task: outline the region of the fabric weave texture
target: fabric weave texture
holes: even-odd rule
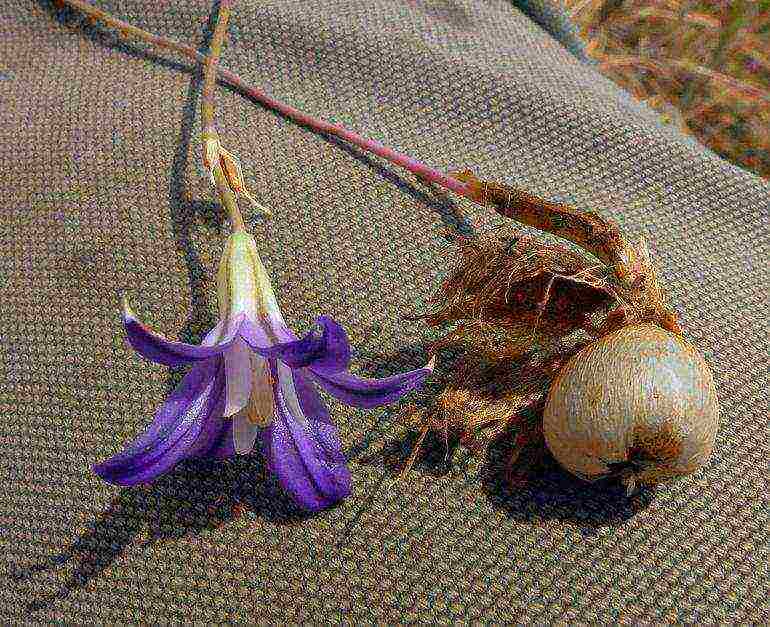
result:
[[[0,6],[0,190],[4,204],[0,217],[0,486],[0,614],[8,621],[94,623],[183,621],[337,622],[341,621],[587,623],[726,622],[768,624],[766,328],[768,184],[683,137],[584,62],[561,13],[544,2],[529,2],[527,12],[505,0],[241,0],[236,5],[221,63],[300,109],[334,120],[443,169],[472,168],[481,179],[496,180],[614,218],[629,238],[646,237],[688,338],[703,352],[714,371],[723,410],[714,459],[703,472],[657,490],[638,508],[616,492],[559,476],[516,490],[488,478],[491,461],[454,453],[447,465],[421,463],[401,482],[371,454],[401,436],[395,419],[403,404],[367,412],[329,402],[353,475],[352,495],[341,507],[306,517],[281,494],[257,454],[228,461],[187,462],[150,486],[120,490],[101,481],[89,469],[139,433],[184,373],[143,362],[126,346],[118,305],[124,294],[147,323],[174,339],[196,343],[215,322],[216,267],[228,230],[199,163],[198,72],[186,61],[125,44],[40,0],[9,0]],[[402,317],[420,308],[455,261],[446,231],[472,233],[506,223],[489,211],[433,192],[412,177],[358,150],[295,125],[222,86],[216,113],[224,146],[242,158],[245,176],[259,201],[275,211],[270,221],[247,214],[288,324],[302,334],[322,312],[348,329],[359,375],[384,376],[425,364],[425,345],[436,333]],[[98,0],[98,6],[151,31],[202,46],[209,28],[209,2]],[[416,402],[436,392],[429,387],[411,398]]]

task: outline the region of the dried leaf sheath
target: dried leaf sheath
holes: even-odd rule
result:
[[[560,204],[549,202],[507,185],[479,180],[468,170],[451,173],[453,177],[466,183],[470,191],[470,197],[479,204],[492,207],[500,214],[525,224],[574,242],[612,267],[620,280],[630,283],[634,278],[630,273],[630,266],[629,250],[617,225],[593,212],[585,212]]]
[[[563,246],[549,245],[529,237],[520,238],[510,244],[494,235],[473,240],[465,239],[459,241],[461,262],[444,281],[431,301],[438,306],[426,319],[432,325],[463,320],[470,321],[476,320],[510,327],[523,326],[529,329],[527,336],[531,337],[536,329],[546,335],[562,336],[586,324],[590,314],[608,305],[614,293],[604,276],[608,273],[602,264],[591,265],[587,260]]]
[[[524,446],[533,455],[544,446],[538,416],[545,396],[559,368],[579,350],[623,325],[648,321],[675,333],[680,333],[674,314],[666,307],[646,245],[627,246],[630,272],[636,277],[632,284],[622,283],[609,268],[565,246],[546,242],[533,237],[520,237],[511,229],[509,238],[500,232],[473,238],[458,238],[458,262],[432,297],[433,310],[424,317],[430,325],[455,325],[433,348],[438,351],[451,346],[463,350],[455,376],[429,406],[412,412],[406,417],[407,429],[418,434],[416,445],[406,464],[407,469],[416,459],[428,433],[435,432],[439,440],[457,441],[477,453],[497,434],[515,432],[513,459]]]

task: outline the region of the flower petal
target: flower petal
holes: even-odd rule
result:
[[[276,419],[263,433],[263,447],[270,468],[276,475],[280,485],[303,507],[314,512],[332,505],[350,494],[350,476],[335,427],[331,423],[326,410],[312,387],[301,373],[293,372],[293,393],[298,398],[302,416],[293,415],[287,402],[285,386],[279,383],[275,385],[276,405]]]
[[[226,384],[226,402],[222,417],[227,418],[237,413],[247,405],[251,393],[252,381],[252,375],[251,352],[246,343],[238,337],[224,353]]]
[[[195,345],[171,341],[152,331],[140,322],[124,299],[123,320],[129,343],[140,355],[153,362],[170,366],[177,366],[191,363],[212,357],[221,354],[230,344],[236,336],[243,318],[238,317],[224,321],[222,325],[214,329],[222,329],[217,343],[213,345]]]
[[[274,413],[274,396],[269,367],[266,360],[257,355],[251,354],[251,364],[252,380],[251,393],[248,404],[232,418],[233,425],[232,430],[233,451],[238,454],[249,454],[252,450],[256,436],[260,429],[266,427],[273,421]]]
[[[222,414],[227,401],[227,390],[226,365],[223,359],[215,360],[222,363],[221,367],[217,374],[218,379],[215,385],[222,386],[220,404],[202,424],[197,438],[189,448],[186,457],[217,459],[223,459],[234,455],[232,428],[232,420],[224,418]]]
[[[334,396],[345,404],[358,407],[369,408],[387,404],[396,400],[411,390],[420,386],[433,370],[436,359],[432,359],[425,367],[389,377],[380,379],[362,378],[354,375],[347,371],[333,373],[323,372],[311,367],[309,370],[312,376],[326,392]]]
[[[260,430],[260,426],[249,419],[248,410],[245,408],[232,417],[232,435],[233,449],[235,454],[242,455],[249,454],[252,450],[256,437]]]
[[[208,433],[208,437],[204,439],[203,432],[196,442],[196,452],[189,455],[192,457],[214,459],[224,459],[235,456],[235,452],[233,442],[233,423],[231,419],[224,419],[222,420],[210,420],[205,424],[209,426]],[[202,440],[205,440],[206,448],[201,448]]]
[[[315,328],[308,333],[301,339],[276,344],[268,348],[257,350],[263,355],[270,358],[277,358],[292,368],[308,367],[321,372],[332,373],[344,370],[348,367],[350,360],[350,347],[346,333],[342,327],[327,316],[319,316],[316,321],[316,327],[320,328],[321,333]]]
[[[154,421],[144,433],[117,455],[93,467],[94,471],[104,480],[114,484],[126,486],[149,481],[172,468],[180,459],[197,454],[201,447],[201,436],[211,439],[217,436],[216,429],[222,427],[221,412],[224,403],[225,383],[223,359],[211,359],[195,365],[179,384],[156,414]]]
[[[253,350],[257,351],[261,349],[268,348],[271,344],[268,333],[265,327],[268,326],[258,318],[256,322],[248,317],[245,317],[239,330],[240,336]]]

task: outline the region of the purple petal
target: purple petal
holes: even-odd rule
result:
[[[302,411],[309,421],[320,422],[331,425],[332,423],[328,409],[308,376],[301,371],[292,371],[292,377],[297,397]],[[336,441],[332,443],[331,448],[341,449],[341,445],[337,439]]]
[[[95,473],[110,483],[127,486],[149,481],[170,469],[183,458],[204,453],[218,440],[223,423],[221,416],[225,393],[224,363],[222,359],[212,359],[195,365],[179,384],[156,414],[154,421],[146,431],[120,453],[93,467]]]
[[[434,359],[425,367],[389,377],[380,379],[362,378],[356,376],[347,371],[334,373],[318,371],[314,368],[309,369],[312,376],[324,390],[347,405],[366,408],[371,408],[387,404],[396,400],[411,390],[420,386],[427,377],[432,373],[434,365]]]
[[[199,450],[193,456],[200,458],[223,459],[235,456],[235,452],[233,444],[233,424],[232,419],[223,419],[222,421],[214,420],[208,421],[213,425],[218,426],[218,431],[211,434],[208,443],[208,448]]]
[[[177,366],[203,360],[221,354],[230,344],[236,336],[243,318],[242,316],[226,320],[222,325],[214,329],[221,329],[218,343],[211,345],[195,345],[171,341],[152,331],[140,322],[124,301],[123,320],[129,343],[140,355],[153,362],[170,366]]]
[[[263,433],[263,447],[269,467],[275,474],[282,488],[288,493],[303,507],[314,512],[332,505],[350,494],[350,474],[343,455],[336,429],[329,419],[328,413],[314,390],[301,373],[293,372],[293,385],[303,416],[295,416],[290,413],[286,398],[286,385],[275,385],[276,415],[275,420]]]
[[[260,349],[269,347],[271,344],[266,327],[268,326],[260,322],[254,322],[251,318],[245,317],[239,330],[240,336],[253,350],[257,351]]]
[[[308,367],[321,372],[332,373],[344,370],[348,367],[350,359],[350,347],[346,333],[343,328],[327,316],[321,316],[316,319],[316,324],[321,330],[320,335],[317,329],[313,329],[301,339],[276,344],[271,347],[257,350],[265,357],[279,359],[292,368],[299,368]]]

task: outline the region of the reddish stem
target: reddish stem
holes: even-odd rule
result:
[[[368,139],[338,124],[334,124],[301,111],[271,96],[259,88],[251,86],[235,73],[217,66],[217,74],[228,83],[255,100],[297,122],[314,130],[336,136],[371,153],[375,154],[429,182],[439,185],[461,196],[471,198],[468,186],[463,182],[423,163],[418,160],[387,147],[375,140]],[[196,51],[193,47],[163,36],[155,35],[122,21],[82,0],[58,0],[117,31],[125,38],[132,36],[153,46],[174,51],[198,62],[204,64],[208,57]]]

